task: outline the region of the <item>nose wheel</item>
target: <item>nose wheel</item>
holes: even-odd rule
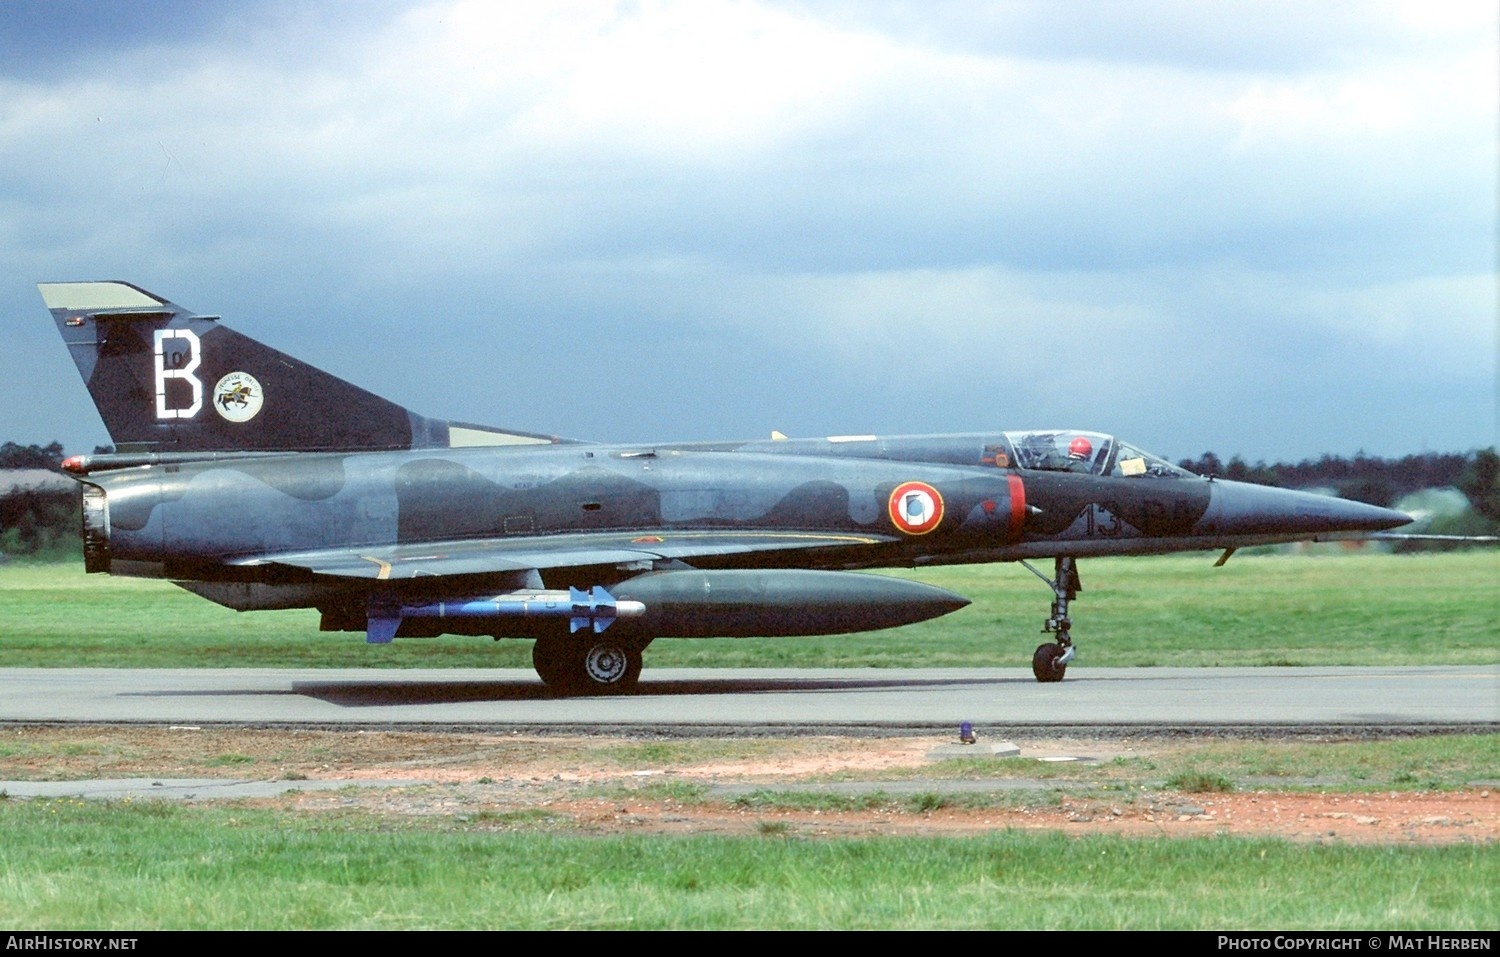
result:
[[[1069,556],[1055,557],[1054,574],[1051,579],[1024,560],[1020,563],[1042,580],[1052,589],[1054,596],[1049,617],[1045,621],[1043,631],[1055,635],[1055,640],[1039,645],[1034,652],[1032,664],[1034,675],[1037,681],[1046,683],[1063,681],[1067,665],[1076,653],[1070,634],[1069,603],[1076,598],[1082,587],[1075,559]]]
[[[1063,657],[1071,651],[1071,646],[1066,650],[1060,642],[1048,642],[1038,646],[1033,655],[1032,667],[1036,681],[1045,683],[1061,681],[1065,675],[1066,663],[1062,661]]]

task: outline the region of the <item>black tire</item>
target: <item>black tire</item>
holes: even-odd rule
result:
[[[551,691],[558,694],[568,694],[570,686],[575,682],[582,667],[577,645],[565,638],[540,638],[535,641],[532,652],[533,665],[538,675]]]
[[[1035,678],[1039,682],[1049,683],[1062,681],[1066,671],[1066,664],[1058,664],[1057,661],[1064,653],[1062,646],[1054,641],[1038,646],[1034,653],[1032,665]]]
[[[577,636],[542,638],[536,640],[532,653],[533,665],[538,675],[553,694],[564,696],[622,694],[635,690],[643,665],[642,653],[644,645],[638,642],[615,640],[599,634],[585,638]]]

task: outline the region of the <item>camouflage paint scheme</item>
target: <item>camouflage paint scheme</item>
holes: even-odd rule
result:
[[[444,632],[537,638],[533,659],[547,684],[562,693],[628,690],[640,672],[640,651],[655,637],[828,634],[888,627],[945,614],[968,604],[964,598],[923,583],[848,573],[860,569],[1053,558],[1055,600],[1045,628],[1057,638],[1037,649],[1032,663],[1040,680],[1059,680],[1072,654],[1068,603],[1080,589],[1075,559],[1094,555],[1155,553],[1358,535],[1406,523],[1404,514],[1335,498],[1197,477],[1105,434],[1072,430],[614,446],[425,418],[127,283],[46,283],[39,286],[117,447],[114,453],[69,460],[84,486],[84,535],[87,570],[165,578],[237,610],[317,606],[325,629],[366,631],[371,641]]]

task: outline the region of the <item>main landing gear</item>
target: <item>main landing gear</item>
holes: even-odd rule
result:
[[[1069,556],[1057,556],[1054,575],[1051,579],[1023,559],[1020,563],[1044,581],[1054,592],[1054,600],[1043,630],[1056,636],[1056,640],[1039,645],[1034,652],[1032,664],[1034,674],[1038,682],[1057,682],[1063,679],[1067,665],[1076,653],[1070,635],[1071,620],[1068,616],[1069,603],[1076,598],[1082,587],[1075,559]]]
[[[627,693],[634,690],[642,669],[642,652],[648,642],[611,636],[606,633],[594,633],[589,635],[551,636],[536,639],[532,653],[534,668],[549,690],[560,696],[602,695]]]

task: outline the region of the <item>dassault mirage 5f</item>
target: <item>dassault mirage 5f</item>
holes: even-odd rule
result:
[[[532,638],[535,671],[558,694],[608,693],[634,688],[648,643],[662,637],[826,635],[880,629],[945,615],[969,604],[963,597],[923,583],[859,573],[863,569],[1019,561],[1049,585],[1054,597],[1032,665],[1038,681],[1060,681],[1074,654],[1069,606],[1081,589],[1077,561],[1084,557],[1234,549],[1249,545],[1360,536],[1408,523],[1404,513],[1324,496],[1200,477],[1109,434],[1075,430],[998,431],[966,434],[611,445],[426,418],[126,282],[41,283],[38,287],[115,443],[116,452],[71,458],[64,466],[82,482],[82,530],[86,571],[163,578],[234,610],[317,608],[323,630],[364,632],[372,643],[445,633]],[[1050,576],[1030,563],[1051,559]]]

